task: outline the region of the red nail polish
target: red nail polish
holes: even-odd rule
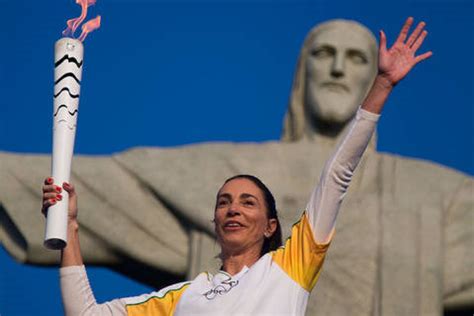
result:
[[[57,198],[55,198],[59,201],[62,200],[62,195],[61,194],[57,194]]]
[[[55,187],[57,188],[55,188],[58,193],[61,193],[62,192],[62,188],[58,186]]]
[[[48,177],[46,181],[47,181],[48,185],[49,184],[53,183],[53,179],[50,177]]]
[[[57,203],[56,202],[56,200],[54,199],[50,199],[50,202],[53,204]]]

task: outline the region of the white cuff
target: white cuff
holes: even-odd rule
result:
[[[381,115],[376,113],[370,112],[359,107],[359,108],[356,114],[356,118],[359,119],[366,119],[373,122],[377,122],[379,119]]]

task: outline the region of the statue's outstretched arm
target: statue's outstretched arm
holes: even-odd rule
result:
[[[139,177],[129,174],[109,156],[95,157],[75,156],[72,178],[80,197],[78,222],[80,226],[80,239],[84,263],[107,266],[121,272],[127,271],[127,275],[140,281],[144,281],[153,286],[163,286],[163,279],[169,280],[171,276],[185,276],[188,266],[188,254],[189,241],[185,226],[140,182]],[[19,262],[42,265],[58,265],[59,253],[43,248],[44,230],[44,221],[38,213],[41,197],[41,183],[44,178],[44,170],[50,170],[50,156],[8,153],[0,153],[0,235],[0,241],[9,254]],[[151,273],[157,278],[149,278]]]
[[[444,296],[443,298],[445,307],[449,309],[457,309],[465,307],[474,308],[474,178],[460,175],[458,181],[459,185],[450,197],[443,217],[444,236],[443,253],[443,278]]]

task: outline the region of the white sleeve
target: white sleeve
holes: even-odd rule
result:
[[[319,183],[313,191],[307,206],[307,214],[310,225],[311,224],[316,242],[324,244],[330,241],[334,230],[337,215],[341,204],[349,186],[352,176],[371,138],[380,115],[369,112],[359,108],[355,117],[350,125],[347,133],[337,147],[336,151],[326,163],[321,176]]]
[[[60,277],[61,291],[64,307],[65,315],[69,316],[82,315],[127,315],[125,299],[117,299],[101,304],[97,304],[93,293],[90,286],[86,271],[84,266],[69,266],[71,267],[60,268]]]

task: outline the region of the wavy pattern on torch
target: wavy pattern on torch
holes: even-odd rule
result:
[[[62,76],[57,80],[56,80],[54,84],[56,85],[57,84],[64,79],[68,77],[72,77],[78,84],[80,84],[80,80],[76,77],[74,73],[70,72],[68,73],[67,73]]]
[[[62,92],[67,91],[70,97],[73,98],[77,98],[81,95],[77,94],[74,94],[70,91],[68,87],[65,87],[61,89],[58,93],[54,95],[54,98],[57,98]]]
[[[71,130],[74,130],[75,129],[77,125],[75,123],[73,126],[69,125],[67,121],[64,119],[60,120],[59,120],[57,124],[60,125],[58,124],[62,123],[66,124],[67,128]]]
[[[55,68],[62,64],[66,59],[69,63],[74,63],[79,69],[82,66],[83,62],[83,61],[78,62],[78,60],[74,57],[69,57],[69,55],[67,54],[64,56],[55,63]]]
[[[78,110],[76,108],[75,110],[71,112],[68,108],[67,105],[63,104],[59,106],[53,116],[54,116],[55,118],[61,109],[62,108],[66,108],[68,112],[71,116],[73,116],[77,114]]]

